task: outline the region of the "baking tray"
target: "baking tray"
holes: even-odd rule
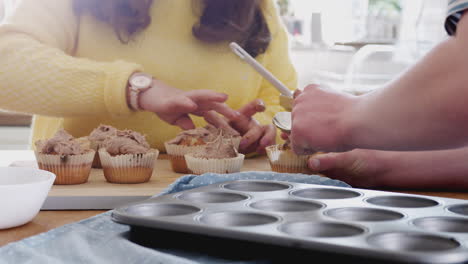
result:
[[[286,249],[294,249],[330,255],[336,254],[370,260],[407,263],[468,263],[468,201],[456,199],[405,194],[381,191],[275,181],[244,180],[219,183],[173,194],[165,195],[134,203],[115,209],[112,214],[112,219],[119,223],[130,225],[134,231],[149,230],[163,230],[193,237],[199,235],[229,241],[238,241],[260,245],[280,247]],[[159,237],[152,237],[156,240],[165,240]]]

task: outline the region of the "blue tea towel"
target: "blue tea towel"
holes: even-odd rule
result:
[[[267,260],[258,259],[252,260],[238,260],[226,259],[195,252],[185,252],[181,250],[157,250],[144,247],[129,241],[126,236],[129,230],[128,226],[115,223],[110,219],[111,211],[75,223],[69,224],[29,238],[0,247],[0,264],[23,263],[42,263],[46,264],[65,263],[117,263],[134,264],[157,263],[178,264],[211,263],[249,264],[258,263],[271,263]],[[254,179],[255,180],[272,180],[346,187],[351,187],[343,182],[315,175],[292,174],[268,172],[242,172],[230,174],[217,174],[209,173],[198,176],[194,175],[187,175],[178,179],[159,195],[173,193],[225,181]]]

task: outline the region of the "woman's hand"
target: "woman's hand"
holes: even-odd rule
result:
[[[290,137],[293,150],[298,154],[309,154],[318,151],[341,151],[348,150],[346,144],[346,114],[352,107],[356,99],[350,95],[335,92],[321,89],[318,85],[309,85],[301,92],[296,92],[292,114],[292,129]]]
[[[245,154],[254,152],[261,153],[265,153],[265,147],[275,144],[276,140],[276,128],[272,125],[260,125],[253,117],[254,114],[265,111],[265,107],[264,103],[261,99],[257,99],[241,107],[238,111],[241,115],[234,119],[230,119],[229,125],[241,134],[242,138],[239,150],[240,152]]]
[[[139,105],[143,110],[153,112],[159,116],[163,120],[170,124],[179,126],[183,129],[191,129],[195,128],[193,121],[190,119],[189,114],[193,114],[199,116],[210,116],[220,114],[229,119],[236,119],[239,115],[239,113],[231,109],[224,103],[228,97],[226,94],[219,93],[209,90],[194,90],[186,92],[169,86],[158,80],[154,80],[151,88],[139,94]]]
[[[249,103],[238,109],[239,116],[230,119],[224,118],[213,111],[207,112],[204,116],[206,121],[214,126],[224,128],[222,129],[230,130],[232,134],[238,134],[242,136],[242,139],[239,148],[239,152],[246,154],[254,152],[260,153],[264,153],[267,146],[275,144],[276,138],[276,128],[272,125],[260,125],[253,117],[256,113],[265,111],[265,107],[264,103],[261,99],[257,99]]]

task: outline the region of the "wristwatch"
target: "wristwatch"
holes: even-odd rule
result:
[[[152,76],[149,75],[144,73],[135,73],[130,76],[129,81],[129,105],[131,109],[137,111],[142,110],[139,106],[138,98],[140,93],[152,87],[153,80]]]

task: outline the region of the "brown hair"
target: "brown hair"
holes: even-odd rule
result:
[[[265,52],[271,40],[271,35],[266,21],[261,10],[261,0],[202,0],[203,6],[199,22],[193,26],[192,31],[193,35],[201,41],[208,43],[217,43],[225,41],[236,41],[254,57]],[[117,36],[122,43],[127,43],[133,39],[137,33],[141,32],[150,25],[151,21],[150,10],[153,0],[74,0],[74,8],[76,13],[81,14],[87,11],[99,20],[110,24],[113,28]]]

